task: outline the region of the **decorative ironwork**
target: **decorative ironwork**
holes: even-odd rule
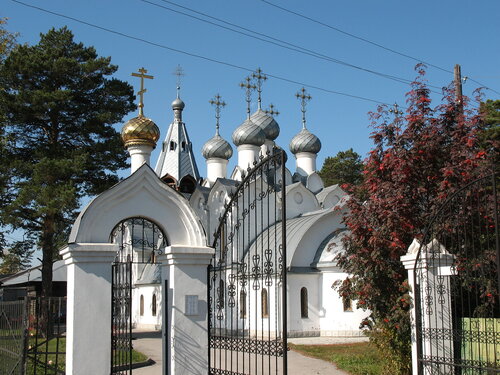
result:
[[[285,178],[285,155],[283,151],[275,149],[273,153],[255,163],[254,168],[247,171],[227,202],[214,237],[215,254],[208,269],[209,333],[209,374],[287,374],[286,269],[286,204],[284,184]],[[263,303],[263,294],[265,298],[265,309]]]
[[[111,374],[132,374],[132,294],[133,280],[140,278],[141,273],[148,267],[159,267],[156,263],[156,256],[162,252],[168,244],[167,238],[159,227],[154,223],[144,218],[137,217],[124,220],[115,226],[110,236],[110,242],[118,244],[118,251],[112,267],[112,296],[111,307],[112,311],[111,330]]]
[[[63,338],[66,334],[66,297],[45,298],[41,297],[25,297],[24,300],[9,302],[0,302],[0,373],[9,375],[20,374],[42,374],[55,375],[64,374],[65,348]]]
[[[111,234],[110,242],[119,244],[119,252],[118,250],[116,261],[121,262],[148,263],[156,263],[156,255],[160,254],[168,244],[167,239],[160,228],[154,223],[144,218],[137,217],[124,220],[115,226]]]
[[[500,283],[499,269],[500,265],[499,227],[498,220],[499,207],[498,196],[498,175],[495,174],[473,182],[451,196],[439,209],[428,225],[421,244],[415,265],[414,277],[416,281],[415,296],[417,339],[418,374],[482,374],[487,375],[500,374],[500,303],[499,299]]]

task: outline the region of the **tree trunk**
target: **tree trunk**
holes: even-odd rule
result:
[[[53,278],[52,271],[53,273],[54,245],[54,218],[51,216],[46,216],[43,221],[41,241],[42,253],[42,297],[51,297],[53,292],[52,288],[53,282]]]

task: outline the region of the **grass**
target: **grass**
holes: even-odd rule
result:
[[[377,349],[371,344],[367,342],[361,343],[325,345],[299,345],[289,344],[291,349],[310,357],[316,358],[335,363],[337,367],[353,375],[382,375],[382,359]]]

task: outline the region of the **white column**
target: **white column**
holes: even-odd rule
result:
[[[413,306],[411,310],[411,320],[412,368],[413,374],[418,374],[417,339],[415,300],[415,290],[418,284],[420,292],[420,304],[422,324],[424,328],[444,332],[448,331],[452,332],[453,326],[451,310],[450,284],[451,268],[455,257],[447,252],[436,240],[422,248],[421,255],[415,271],[415,261],[421,244],[415,239],[410,246],[406,255],[399,258],[408,272],[408,278],[410,289],[410,295],[413,301]],[[453,344],[451,340],[430,340],[421,338],[422,356],[429,355],[453,359]],[[443,365],[442,371],[446,372],[447,366]],[[428,307],[426,303],[433,303]],[[425,370],[423,374],[429,374]]]
[[[265,156],[267,156],[267,152],[272,153],[272,151],[275,145],[275,142],[271,140],[267,139],[266,139],[264,144],[261,147],[261,154]]]
[[[245,144],[237,147],[238,155],[238,166],[245,170],[249,167],[253,168],[253,164],[255,160],[258,160],[260,151],[260,147],[253,145]]]
[[[118,245],[106,243],[102,244],[70,244],[60,252],[67,266],[67,316],[66,351],[66,375],[106,374],[110,373],[111,347],[111,266],[118,250]]]
[[[305,152],[300,152],[295,155],[296,159],[296,164],[297,172],[303,176],[307,176],[315,172],[316,172],[316,161],[317,155],[313,153]]]
[[[206,160],[207,170],[207,179],[211,182],[215,182],[219,178],[226,178],[228,160],[220,158],[211,158]]]
[[[158,258],[162,265],[162,287],[169,286],[164,292],[163,313],[163,348],[169,348],[170,353],[164,353],[164,367],[163,372],[175,375],[206,375],[208,367],[208,331],[207,268],[214,253],[214,249],[207,247],[194,247],[172,246],[166,248],[165,254],[159,255]]]
[[[150,158],[153,147],[148,145],[140,144],[138,145],[129,145],[127,148],[131,158],[131,175],[139,168],[144,164],[150,165]]]

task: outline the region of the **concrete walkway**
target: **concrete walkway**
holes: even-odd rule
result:
[[[154,332],[134,331],[133,337],[136,338],[133,342],[134,349],[145,354],[156,362],[154,365],[132,370],[134,375],[162,375],[162,353],[161,332]],[[289,351],[288,356],[288,361],[289,375],[347,375],[347,373],[339,369],[334,365],[328,362],[321,360],[307,357],[294,351]],[[289,339],[290,343],[305,345],[311,345],[316,344],[323,345],[360,342],[368,340],[364,337],[348,338],[326,337],[311,337],[309,338],[297,338]]]

